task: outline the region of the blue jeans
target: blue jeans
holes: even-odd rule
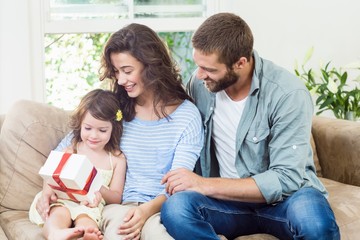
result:
[[[325,197],[318,190],[308,187],[299,190],[282,202],[275,204],[263,204],[221,200],[208,197],[193,191],[186,191],[177,193],[170,197],[163,205],[161,211],[161,218],[164,225],[171,236],[178,240],[189,239],[204,240],[219,239],[218,234],[223,235],[229,239],[233,239],[239,236],[260,233],[268,233],[280,239],[308,239],[325,240],[340,239],[339,229],[335,221],[335,217],[331,208]]]

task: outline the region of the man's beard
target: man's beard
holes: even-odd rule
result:
[[[205,87],[210,91],[213,92],[218,92],[224,90],[230,86],[236,83],[239,77],[233,70],[229,70],[225,76],[217,81],[213,81],[215,80],[209,78],[205,79],[204,80]]]

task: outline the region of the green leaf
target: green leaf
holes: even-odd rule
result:
[[[309,61],[312,56],[314,49],[314,47],[312,47],[309,49],[308,50],[303,61],[303,65],[304,65]]]

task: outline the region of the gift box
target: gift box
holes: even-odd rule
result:
[[[58,151],[51,151],[46,161],[39,171],[40,176],[46,181],[49,186],[53,188],[59,198],[64,199],[69,199],[75,201],[83,201],[85,200],[92,204],[95,197],[95,191],[99,191],[99,190],[103,184],[102,176],[96,169],[90,161],[85,155],[67,153]]]

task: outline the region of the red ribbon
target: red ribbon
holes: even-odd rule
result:
[[[55,181],[58,185],[59,186],[56,186],[49,184],[53,189],[58,190],[64,192],[68,195],[71,200],[78,202],[78,201],[74,196],[73,194],[85,195],[87,194],[94,179],[97,173],[97,171],[95,167],[94,166],[86,181],[86,183],[83,189],[75,189],[67,188],[60,178],[60,175],[63,168],[70,157],[72,153],[64,153],[61,160],[60,161],[52,176]]]

